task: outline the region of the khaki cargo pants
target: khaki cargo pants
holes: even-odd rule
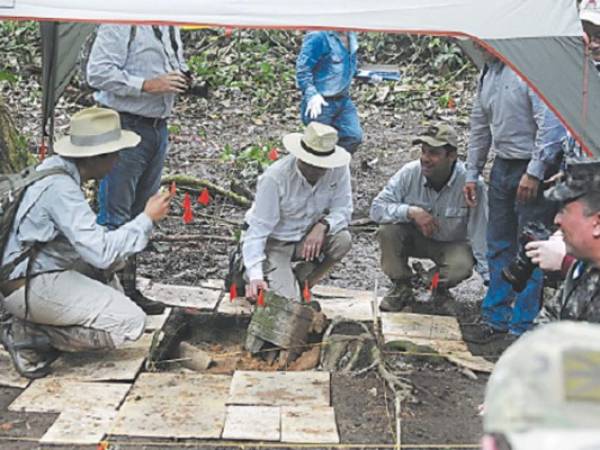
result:
[[[34,325],[38,325],[47,330],[59,332],[61,336],[60,350],[76,351],[118,347],[128,341],[136,340],[141,337],[145,327],[145,314],[136,304],[123,294],[118,280],[112,275],[110,283],[104,283],[93,278],[96,274],[92,268],[83,266],[76,269],[37,275],[30,280],[29,304],[27,321]],[[18,289],[4,299],[2,307],[18,319],[25,319],[25,287]]]
[[[319,259],[312,262],[304,262],[301,257],[301,252],[304,239],[299,242],[287,242],[274,239],[268,239],[265,248],[266,260],[263,264],[263,270],[271,290],[284,297],[298,301],[302,299],[300,285],[304,286],[305,280],[312,287],[338,262],[351,250],[351,233],[347,230],[343,230],[333,235],[328,235]]]
[[[386,224],[379,227],[377,235],[381,253],[381,265],[383,272],[393,281],[408,281],[413,273],[408,264],[408,257],[422,258],[433,260],[438,268],[440,276],[440,287],[450,288],[455,286],[462,281],[470,277],[475,263],[470,245],[466,241],[454,242],[442,242],[427,238],[412,224]]]

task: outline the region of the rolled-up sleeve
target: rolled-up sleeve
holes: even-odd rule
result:
[[[325,219],[330,226],[329,233],[330,235],[335,234],[343,229],[348,227],[351,219],[353,207],[350,170],[347,165],[344,169],[341,179],[339,180],[337,188],[331,201],[329,214],[326,215]]]
[[[128,49],[131,32],[131,26],[121,25],[101,25],[98,29],[95,41],[92,47],[87,67],[87,82],[94,88],[99,90],[108,91],[120,96],[139,96],[142,92],[144,78],[132,75],[123,69],[128,56]]]
[[[409,174],[407,170],[401,169],[391,178],[385,187],[375,198],[372,203],[370,211],[370,216],[373,221],[380,224],[391,223],[404,223],[409,222],[408,214],[409,204],[405,203],[405,198],[407,191],[409,180]]]
[[[245,232],[242,247],[242,253],[247,275],[250,280],[263,279],[263,275],[262,263],[266,259],[265,252],[266,241],[280,219],[280,207],[279,190],[276,181],[269,177],[264,175],[259,179],[254,204],[246,217],[246,221],[249,226],[248,230]]]
[[[296,62],[296,73],[297,85],[304,95],[309,98],[319,93],[316,88],[314,82],[313,69],[321,58],[325,50],[326,43],[321,33],[308,33],[304,38],[302,46]]]
[[[487,196],[487,190],[482,180],[480,178],[477,183],[477,196],[478,200],[477,205],[469,210],[469,220],[467,226],[467,231],[468,239],[472,248],[473,256],[476,261],[476,271],[481,275],[484,280],[489,281],[489,272],[487,260],[487,241],[486,237],[488,218],[488,212],[487,207],[488,203]]]
[[[80,187],[65,176],[65,181],[57,183],[56,188],[62,191],[58,196],[54,190],[47,189],[41,196],[49,197],[39,202],[44,205],[48,216],[54,223],[57,229],[62,233],[85,262],[99,269],[107,269],[114,263],[142,251],[147,245],[153,226],[151,219],[144,213],[117,229],[110,231],[97,224],[95,215],[89,206]]]
[[[467,155],[467,169],[466,182],[476,182],[485,165],[492,142],[492,137],[490,125],[488,118],[483,110],[479,94],[474,99],[470,120],[470,134]]]

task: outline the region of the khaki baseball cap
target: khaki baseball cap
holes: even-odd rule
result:
[[[457,134],[453,127],[443,123],[438,124],[434,124],[430,126],[421,134],[413,139],[412,143],[415,145],[425,143],[433,147],[441,147],[447,145],[454,147],[454,149],[458,149],[458,139]]]

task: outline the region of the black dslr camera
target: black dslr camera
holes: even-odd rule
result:
[[[502,270],[502,277],[511,284],[515,292],[520,292],[524,289],[536,266],[526,254],[525,247],[527,243],[534,241],[541,241],[549,239],[552,233],[550,230],[541,223],[534,222],[530,222],[521,231],[518,241],[519,246],[517,255],[513,261]]]
[[[209,92],[209,87],[207,82],[200,83],[196,83],[193,78],[192,74],[189,70],[182,72],[186,78],[188,82],[188,87],[184,94],[204,98],[208,98]]]

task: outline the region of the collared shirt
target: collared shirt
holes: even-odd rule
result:
[[[307,99],[319,93],[325,97],[338,95],[347,93],[353,77],[357,70],[357,56],[358,42],[356,33],[348,32],[349,42],[349,49],[344,45],[338,32],[331,31],[309,32],[305,37],[296,62],[296,71],[297,85]]]
[[[476,181],[486,162],[490,148],[493,148],[497,156],[504,159],[513,159],[530,160],[527,170],[528,174],[543,181],[546,167],[542,159],[543,146],[538,130],[542,128],[548,109],[539,98],[516,73],[503,63],[495,62],[485,66],[478,84],[478,93],[474,102],[470,120],[470,135],[467,160],[467,182]]]
[[[392,223],[409,223],[408,212],[410,206],[420,207],[432,215],[439,225],[437,229],[432,236],[433,240],[448,242],[466,241],[470,243],[474,257],[477,263],[476,270],[486,279],[488,272],[486,254],[487,248],[486,239],[487,217],[487,192],[481,178],[477,183],[477,205],[474,209],[468,207],[464,198],[463,189],[466,177],[466,169],[461,161],[456,162],[451,176],[445,186],[438,192],[430,186],[426,178],[422,175],[420,161],[416,160],[406,164],[391,178],[386,186],[374,199],[370,211],[370,218],[379,224]]]
[[[553,321],[562,320],[585,321],[595,323],[600,323],[600,270],[590,264],[587,264],[581,261],[578,261],[571,266],[566,278],[558,292],[552,298],[545,301],[543,306],[535,320],[535,324],[541,324]]]
[[[327,170],[314,186],[304,178],[297,165],[297,159],[291,154],[271,165],[258,180],[256,196],[251,209],[246,213],[245,220],[249,227],[244,236],[242,249],[244,261],[249,279],[263,279],[262,263],[265,259],[265,246],[268,238],[273,238],[281,241],[298,242],[304,237],[313,225],[323,218],[329,223],[329,235],[335,234],[349,225],[353,208],[352,203],[351,180],[349,167],[345,166]]]
[[[113,264],[143,250],[147,244],[153,226],[150,218],[144,213],[116,230],[110,232],[96,223],[96,216],[89,205],[80,186],[80,174],[74,162],[59,156],[52,156],[44,161],[37,169],[61,167],[69,174],[51,175],[35,183],[28,187],[19,206],[6,246],[2,261],[4,265],[14,260],[36,242],[46,243],[34,260],[32,267],[32,274],[69,269],[82,261],[98,269],[107,269]],[[26,276],[27,258],[17,266],[11,275],[11,279]]]
[[[182,44],[178,27],[173,29],[177,47],[177,56],[172,45],[168,26],[160,26],[161,40],[156,36],[152,26],[137,26],[135,36],[128,49],[131,33],[131,25],[100,25],[90,55],[87,68],[88,84],[98,90],[95,94],[95,99],[101,104],[118,111],[130,113],[152,118],[165,118],[170,116],[176,94],[153,94],[142,92],[143,80],[148,80],[170,72],[187,70],[184,60]]]

